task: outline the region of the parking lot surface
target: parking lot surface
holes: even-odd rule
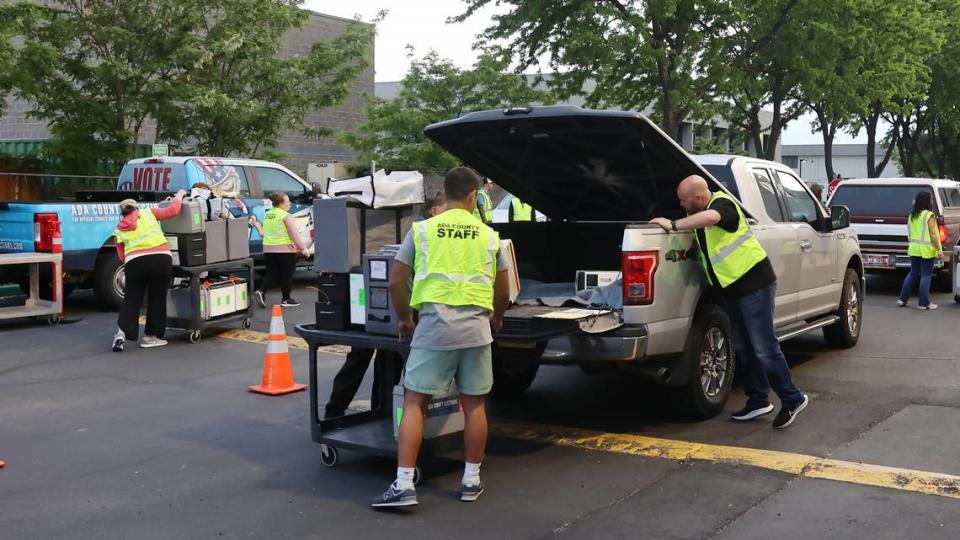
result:
[[[849,350],[830,350],[817,332],[784,344],[796,380],[813,401],[794,426],[782,432],[771,430],[768,419],[736,425],[726,418],[744,402],[738,386],[723,415],[695,423],[675,414],[666,393],[622,374],[587,375],[574,368],[544,367],[524,397],[491,403],[493,436],[482,472],[487,490],[478,502],[466,505],[457,499],[462,462],[427,461],[416,510],[377,513],[366,506],[393,478],[395,463],[343,450],[336,468],[324,468],[310,435],[307,393],[270,397],[247,393],[247,386],[259,382],[270,311],[258,310],[253,331],[208,335],[196,346],[173,330],[166,348],[109,352],[116,315],[98,310],[91,294],[79,293],[68,302],[68,317],[79,321],[53,328],[29,322],[0,325],[0,460],[0,538],[544,538],[919,538],[960,538],[960,306],[947,294],[934,295],[942,309],[932,312],[896,308],[897,275],[869,277],[861,343]],[[287,330],[314,317],[307,274],[294,294],[304,305],[284,311]],[[336,351],[319,355],[319,393],[324,397],[344,356]],[[307,353],[296,339],[290,344],[297,381],[307,380]],[[366,390],[361,390],[356,407],[365,407]]]

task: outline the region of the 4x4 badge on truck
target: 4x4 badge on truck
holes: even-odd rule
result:
[[[668,251],[665,255],[665,259],[668,261],[675,262],[686,260],[688,260],[688,256],[691,252],[691,250],[680,249],[682,250],[672,250]]]

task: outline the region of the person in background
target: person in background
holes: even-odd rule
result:
[[[820,202],[824,202],[823,199],[823,186],[818,183],[814,183],[810,185],[810,189],[815,198]]]
[[[523,202],[518,198],[514,196],[508,210],[508,222],[530,222],[534,221],[534,209],[530,205]]]
[[[167,344],[163,337],[166,326],[167,295],[171,280],[172,262],[171,251],[158,221],[172,219],[179,214],[185,191],[181,190],[174,195],[171,205],[161,208],[140,209],[137,201],[130,199],[122,200],[119,205],[122,217],[114,233],[117,253],[125,268],[125,294],[118,318],[118,330],[113,339],[112,350],[116,352],[123,351],[126,339],[139,339],[139,317],[141,305],[145,291],[147,295],[147,308],[145,332],[139,343],[142,348],[160,347]]]
[[[900,307],[906,307],[919,278],[919,310],[936,310],[939,306],[930,302],[929,293],[933,268],[935,261],[943,256],[943,251],[935,213],[933,211],[932,196],[930,192],[923,190],[916,195],[912,211],[908,217],[908,254],[911,259],[911,268],[902,285],[898,301]]]
[[[296,266],[297,254],[302,252],[307,248],[298,234],[294,217],[288,212],[291,205],[289,197],[286,193],[274,192],[269,194],[273,207],[265,213],[263,226],[255,221],[250,221],[260,231],[263,238],[264,261],[266,269],[266,274],[254,293],[258,305],[262,308],[266,308],[266,294],[269,289],[279,285],[282,292],[281,305],[285,307],[295,307],[301,304],[290,296]]]
[[[501,251],[498,234],[473,216],[480,179],[473,170],[458,166],[447,173],[444,180],[447,209],[435,217],[415,224],[402,243],[390,276],[390,293],[398,320],[401,340],[412,339],[403,382],[405,389],[402,420],[399,427],[397,476],[386,491],[371,503],[374,508],[418,505],[413,479],[423,434],[425,416],[431,396],[445,394],[456,381],[464,414],[464,448],[465,465],[460,494],[461,501],[475,501],[485,490],[479,476],[488,434],[485,400],[493,385],[491,346],[493,334],[502,330],[502,318],[509,302],[509,289],[506,260]],[[412,310],[419,310],[419,321],[415,322]],[[408,284],[413,279],[412,293]]]
[[[482,178],[482,186],[477,195],[476,207],[473,212],[474,216],[486,223],[492,222],[493,216],[493,206],[492,199],[490,194],[494,187],[494,183],[488,178]]]
[[[677,189],[677,198],[688,216],[674,221],[661,217],[650,220],[668,232],[693,231],[699,261],[707,282],[712,287],[718,287],[729,314],[734,340],[737,361],[743,368],[743,387],[748,400],[744,407],[730,416],[733,421],[747,421],[770,413],[775,409],[767,397],[771,386],[781,400],[781,408],[772,423],[774,429],[784,429],[792,424],[809,403],[809,398],[793,383],[789,367],[778,341],[774,327],[774,306],[776,294],[776,275],[765,250],[750,230],[744,214],[735,200],[723,191],[711,192],[705,178],[692,174],[682,180]]]
[[[345,360],[343,365],[334,378],[331,393],[325,408],[324,418],[332,418],[344,415],[346,410],[358,391],[371,360],[376,352],[376,362],[394,361],[394,378],[393,385],[398,384],[403,367],[403,360],[401,356],[389,351],[379,351],[367,348],[352,347]],[[446,207],[446,201],[443,192],[439,192],[425,202],[422,212],[421,219],[428,219],[442,213]],[[381,383],[379,379],[379,370],[375,369],[371,399],[371,409],[375,410],[380,408],[378,389]]]

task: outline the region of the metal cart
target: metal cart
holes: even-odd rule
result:
[[[212,326],[221,326],[227,323],[239,321],[244,329],[249,329],[252,325],[252,303],[254,283],[254,263],[252,258],[245,258],[236,260],[197,266],[174,266],[172,273],[173,277],[190,278],[189,295],[190,300],[189,317],[168,316],[166,327],[172,329],[188,331],[190,343],[197,343],[201,340],[203,331]],[[210,272],[219,273],[245,273],[247,281],[247,289],[248,307],[243,310],[207,319],[202,318],[201,294],[202,290],[200,280],[201,274]]]
[[[309,344],[309,383],[311,439],[321,445],[321,462],[328,467],[336,466],[339,456],[339,449],[344,448],[390,458],[397,457],[397,442],[393,435],[392,392],[394,370],[393,361],[376,360],[377,380],[383,383],[381,388],[374,389],[379,395],[379,408],[329,419],[320,419],[320,398],[318,394],[317,348],[324,345],[341,345],[393,351],[401,355],[405,363],[409,353],[409,344],[391,336],[369,334],[361,330],[332,331],[316,329],[315,325],[296,325],[295,332]],[[571,331],[577,327],[575,321],[552,322],[519,319],[506,320],[502,331],[493,337],[498,340],[542,340]],[[458,432],[431,439],[424,439],[421,448],[421,456],[444,456],[462,448],[462,434]],[[414,484],[419,483],[422,473],[419,465],[415,470]]]
[[[51,325],[59,324],[63,318],[63,306],[62,253],[12,253],[0,255],[0,265],[29,265],[29,296],[24,305],[0,308],[0,320],[27,317],[37,317],[48,316],[47,322]],[[52,299],[40,299],[40,265],[48,265],[52,267],[51,274],[53,282],[51,285]]]

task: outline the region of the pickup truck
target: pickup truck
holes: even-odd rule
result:
[[[676,185],[689,174],[705,176],[714,191],[723,190],[740,201],[751,228],[766,250],[779,278],[774,321],[781,341],[820,329],[829,345],[852,348],[859,340],[865,280],[857,234],[849,227],[847,209],[838,206],[827,212],[791,170],[782,164],[739,156],[691,156],[639,112],[595,111],[565,105],[478,112],[426,127],[425,134],[456,157],[545,214],[550,221],[493,224],[503,238],[513,240],[520,277],[550,283],[572,283],[576,270],[620,271],[624,305],[612,306],[620,324],[600,333],[559,325],[552,334],[541,318],[546,306],[534,310],[530,318],[541,320],[526,333],[521,322],[529,308],[511,307],[494,344],[494,393],[519,395],[532,383],[540,364],[580,365],[587,373],[610,368],[634,373],[670,387],[691,415],[702,419],[717,414],[728,399],[736,367],[729,319],[719,292],[706,286],[696,256],[694,239],[691,232],[669,233],[647,221],[656,215],[676,219],[685,215],[676,196]]]
[[[229,158],[179,157],[156,157],[131,160],[125,165],[118,178],[116,191],[81,193],[77,200],[28,202],[14,201],[0,202],[0,253],[36,251],[45,241],[38,236],[39,224],[46,220],[60,221],[63,240],[65,294],[74,288],[93,288],[100,303],[106,308],[115,309],[122,303],[124,284],[123,267],[115,251],[112,233],[119,219],[118,202],[128,196],[159,200],[166,194],[182,189],[189,190],[194,183],[201,182],[209,184],[233,183],[235,191],[249,213],[262,221],[264,212],[271,206],[265,195],[275,191],[288,193],[293,203],[292,211],[312,232],[311,203],[317,188],[279,164],[258,160]],[[14,266],[0,267],[0,282],[26,283],[26,269]],[[251,255],[258,259],[262,253],[262,240],[256,228],[251,228]],[[158,204],[146,201],[145,206]]]
[[[910,259],[908,255],[907,222],[917,193],[923,190],[931,194],[945,256],[935,262],[934,288],[950,293],[954,288],[951,275],[953,248],[960,238],[960,184],[952,180],[916,178],[845,179],[832,194],[830,203],[849,207],[851,225],[857,233],[861,243],[866,272],[879,272],[910,268]]]

